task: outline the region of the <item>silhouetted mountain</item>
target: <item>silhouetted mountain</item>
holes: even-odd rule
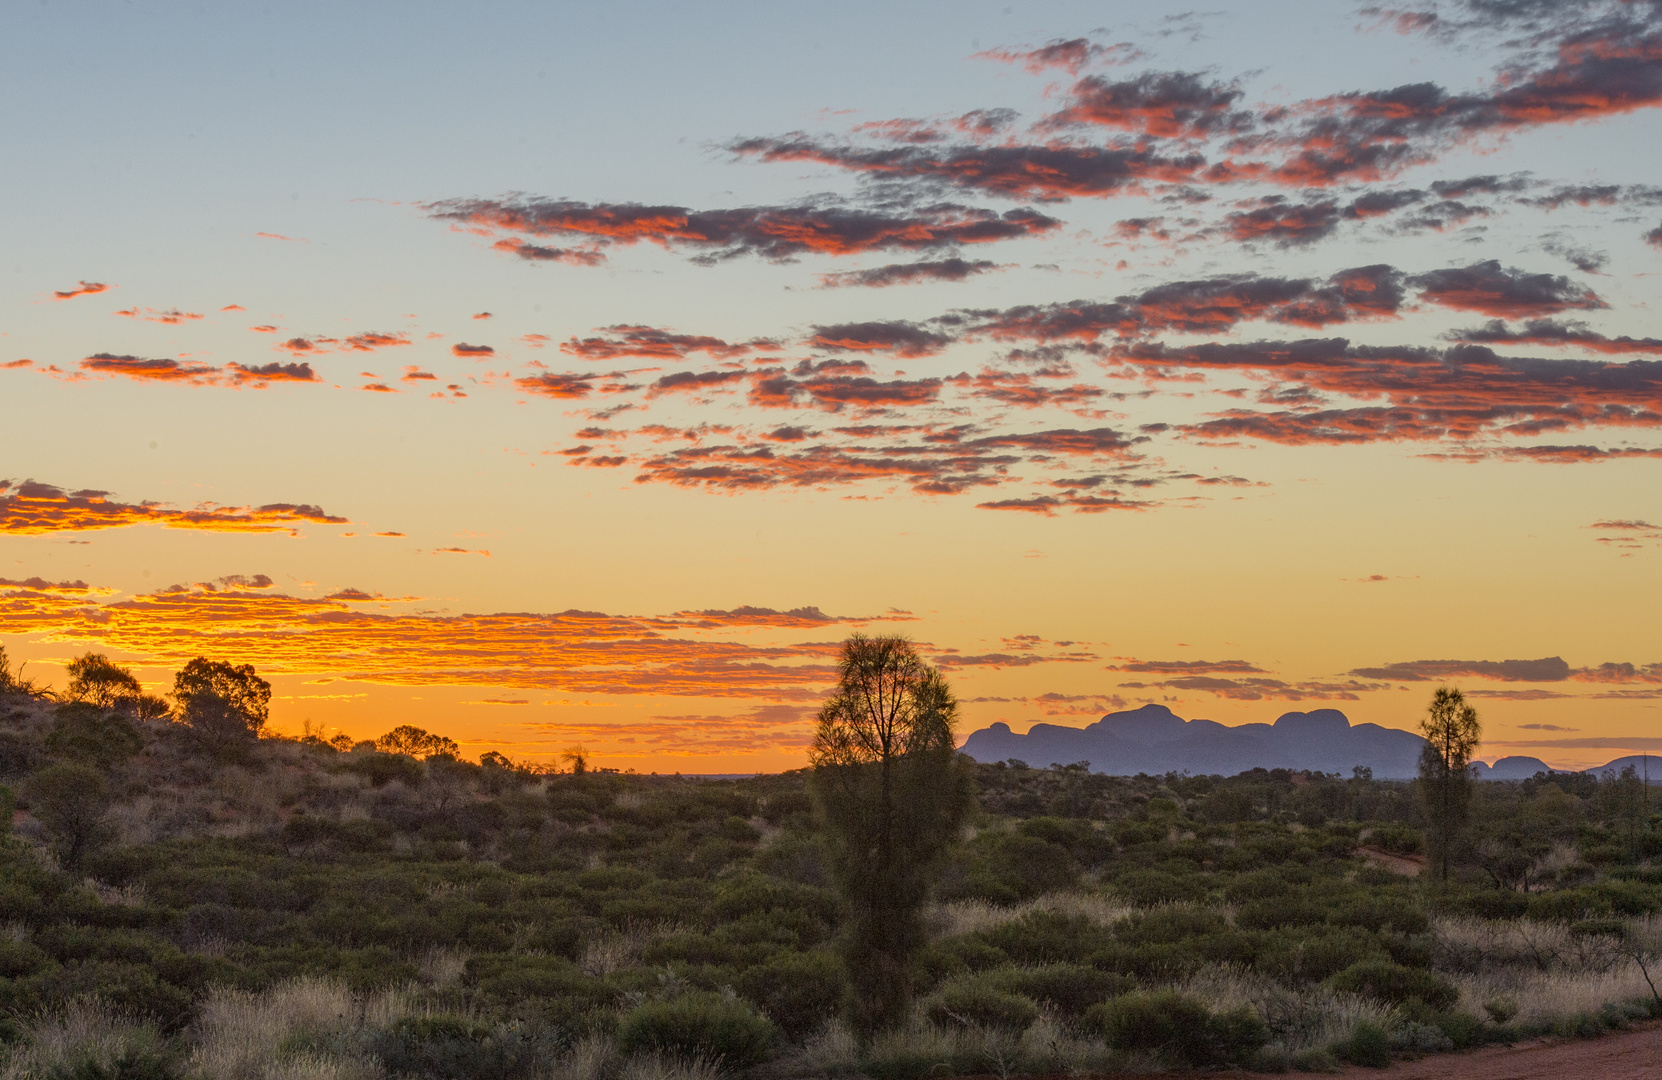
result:
[[[1377,779],[1408,779],[1416,776],[1423,739],[1415,733],[1369,723],[1353,725],[1340,710],[1328,709],[1285,713],[1272,724],[1258,723],[1230,727],[1207,719],[1183,720],[1163,705],[1149,704],[1134,710],[1112,713],[1083,728],[1036,723],[1026,735],[1015,735],[1003,721],[970,734],[961,751],[980,762],[1016,759],[1037,767],[1088,762],[1092,771],[1111,775],[1160,774],[1171,771],[1202,775],[1232,775],[1258,767],[1309,770],[1349,775],[1355,766],[1366,766]],[[1472,765],[1477,780],[1524,780],[1553,769],[1536,757],[1514,756]],[[1648,769],[1652,784],[1662,786],[1662,756],[1634,755],[1586,771],[1600,776],[1632,764],[1643,777]]]
[[[1550,766],[1537,758],[1524,756],[1513,756],[1497,759],[1492,766],[1479,762],[1474,763],[1473,767],[1475,778],[1483,780],[1519,780],[1530,779],[1538,773],[1552,771]]]
[[[1258,723],[1231,727],[1207,719],[1183,720],[1163,705],[1149,704],[1138,709],[1110,714],[1083,729],[1038,723],[1025,735],[1016,735],[1002,722],[971,734],[962,749],[971,758],[987,762],[1017,758],[1039,767],[1087,761],[1093,771],[1117,775],[1158,774],[1170,771],[1231,775],[1257,767],[1313,770],[1349,774],[1356,765],[1369,767],[1377,779],[1414,777],[1423,740],[1415,734],[1370,723],[1353,725],[1341,711],[1330,709],[1285,713],[1272,724]]]

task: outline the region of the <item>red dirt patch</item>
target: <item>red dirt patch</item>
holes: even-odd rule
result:
[[[1655,1080],[1662,1077],[1662,1025],[1650,1023],[1628,1031],[1585,1040],[1542,1039],[1513,1045],[1488,1047],[1465,1053],[1439,1055],[1397,1064],[1385,1069],[1347,1068],[1343,1075],[1358,1080],[1366,1077],[1381,1080],[1584,1080]]]

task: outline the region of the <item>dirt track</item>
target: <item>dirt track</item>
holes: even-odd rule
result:
[[[1438,1055],[1381,1069],[1347,1068],[1343,1074],[1349,1078],[1371,1077],[1380,1080],[1584,1080],[1651,1080],[1662,1077],[1662,1025],[1653,1024],[1590,1040],[1537,1040],[1508,1047],[1489,1047],[1467,1053]]]

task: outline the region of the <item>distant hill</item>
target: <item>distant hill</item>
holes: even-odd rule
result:
[[[1088,761],[1091,771],[1113,775],[1158,774],[1169,772],[1232,775],[1258,767],[1309,770],[1349,775],[1356,766],[1368,767],[1377,779],[1407,779],[1416,776],[1423,739],[1414,733],[1370,723],[1352,724],[1342,711],[1329,709],[1285,713],[1274,722],[1229,726],[1205,719],[1185,720],[1163,705],[1149,704],[1137,709],[1109,714],[1083,728],[1038,723],[1025,735],[1017,735],[1002,721],[970,734],[961,750],[981,763],[1017,759],[1039,767]],[[1477,779],[1521,781],[1551,768],[1539,758],[1514,756],[1475,766]],[[1641,759],[1623,758],[1590,772],[1600,773]],[[1654,783],[1662,784],[1662,758],[1657,758]]]

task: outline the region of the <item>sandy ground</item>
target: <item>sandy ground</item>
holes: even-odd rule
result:
[[[1415,1061],[1395,1064],[1386,1069],[1346,1068],[1343,1076],[1357,1080],[1366,1077],[1382,1080],[1584,1080],[1662,1080],[1662,1024],[1651,1024],[1590,1040],[1536,1040],[1511,1046],[1488,1047],[1467,1053],[1438,1055]]]

